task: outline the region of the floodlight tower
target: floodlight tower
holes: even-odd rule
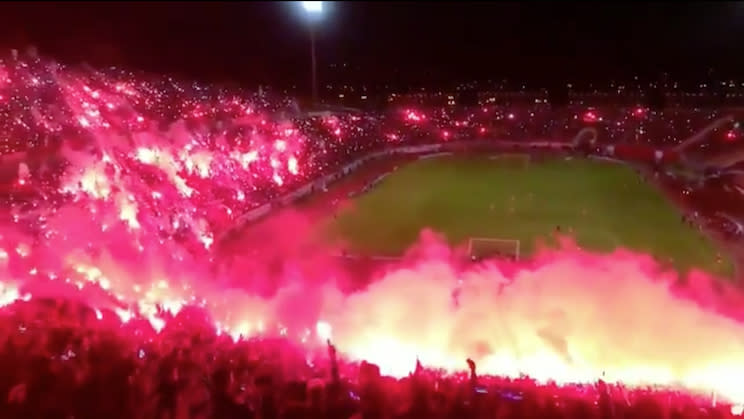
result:
[[[323,1],[302,1],[301,4],[308,18],[310,30],[311,66],[312,100],[314,105],[318,103],[318,97],[317,64],[315,42],[315,24],[319,21],[323,11]]]

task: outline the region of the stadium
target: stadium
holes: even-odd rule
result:
[[[582,131],[569,143],[486,141],[424,145],[390,150],[387,158],[360,159],[342,170],[341,179],[314,185],[324,191],[320,196],[306,188],[287,195],[287,202],[300,201],[295,207],[319,206],[325,214],[320,217],[316,245],[336,245],[345,256],[387,263],[401,259],[406,250],[418,241],[421,231],[429,229],[443,234],[449,246],[460,247],[471,260],[505,257],[514,260],[533,254],[538,246],[557,245],[557,238],[570,236],[584,249],[605,252],[623,248],[650,254],[663,265],[684,274],[694,267],[727,278],[734,278],[736,254],[722,237],[695,224],[679,221],[690,213],[690,208],[669,196],[689,194],[689,189],[673,189],[658,180],[663,153],[647,147],[624,147],[621,152],[624,160],[615,158],[614,145],[597,154],[588,154],[580,144],[587,131]],[[679,152],[700,139],[694,138],[667,153],[688,158]],[[737,222],[719,212],[730,225],[728,231],[737,231]],[[665,232],[663,238],[648,235],[657,227]],[[715,129],[723,121],[716,121],[703,132]],[[254,212],[260,218],[270,211],[260,209]],[[676,158],[667,160],[665,164],[676,162]],[[596,138],[596,130],[588,133]]]
[[[241,417],[269,405],[286,413],[299,408],[298,417],[321,417],[325,408],[345,418],[387,403],[404,406],[420,392],[453,410],[510,403],[543,412],[576,404],[596,411],[613,406],[637,417],[664,417],[654,410],[661,399],[670,408],[732,416],[742,414],[744,361],[742,297],[739,276],[742,192],[735,153],[741,133],[738,110],[652,110],[641,106],[552,108],[546,104],[445,107],[402,106],[379,112],[298,113],[284,96],[138,75],[127,70],[66,66],[33,53],[13,53],[0,64],[3,206],[0,298],[5,374],[0,383],[2,417]]]

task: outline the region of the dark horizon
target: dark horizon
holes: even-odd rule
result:
[[[738,23],[744,16],[744,5],[737,3],[440,3],[327,3],[323,21],[317,26],[320,83],[339,81],[400,86],[441,86],[471,80],[498,80],[506,78],[540,88],[565,83],[599,83],[607,81],[658,80],[666,76],[681,83],[694,83],[705,77],[724,79],[744,74],[744,63],[736,41],[744,38],[744,27]],[[232,81],[250,85],[265,84],[281,87],[296,85],[302,88],[309,83],[309,30],[298,4],[291,2],[225,3],[114,2],[110,3],[15,3],[1,5],[0,38],[2,48],[20,48],[34,44],[42,54],[70,63],[88,62],[97,66],[121,65],[138,70],[171,74],[208,81]]]

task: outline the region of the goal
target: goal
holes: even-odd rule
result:
[[[480,260],[492,258],[507,258],[513,260],[519,260],[520,256],[520,240],[492,238],[470,238],[468,242],[468,255],[473,260]]]
[[[530,155],[523,153],[503,153],[495,155],[489,157],[489,159],[493,161],[500,166],[508,168],[521,169],[528,168],[530,161]]]

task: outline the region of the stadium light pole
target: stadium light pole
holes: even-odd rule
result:
[[[302,1],[301,4],[308,17],[310,29],[311,66],[312,100],[314,106],[318,103],[317,65],[315,42],[315,25],[323,11],[323,1]]]

